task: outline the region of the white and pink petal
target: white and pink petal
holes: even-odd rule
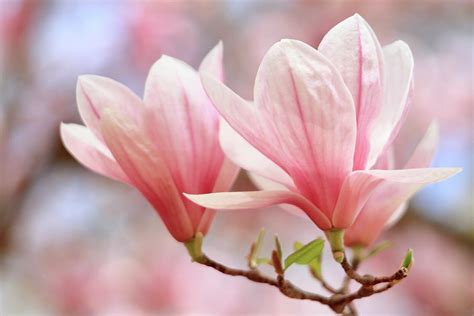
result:
[[[219,175],[217,178],[212,192],[226,192],[230,190],[236,179],[240,171],[240,168],[227,158],[225,158],[222,165]],[[203,214],[198,225],[197,230],[205,235],[206,234],[213,219],[215,215],[215,210],[211,209],[205,209]]]
[[[434,157],[438,143],[439,137],[439,128],[438,123],[435,121],[430,124],[425,134],[418,144],[407,163],[405,164],[404,168],[425,168],[430,166]]]
[[[292,179],[287,173],[272,161],[261,153],[241,136],[226,122],[222,119],[219,134],[220,144],[223,151],[227,157],[242,168],[248,171],[269,179],[278,183],[285,187],[292,189],[295,187]]]
[[[183,203],[182,198],[175,185],[166,164],[157,153],[156,148],[150,141],[150,140],[137,125],[123,117],[120,113],[107,108],[102,114],[100,125],[104,140],[120,166],[127,175],[133,185],[145,196],[159,214],[168,229],[175,239],[179,241],[186,241],[194,236],[194,230],[192,222]]]
[[[348,246],[359,246],[368,247],[375,241],[383,230],[387,228],[387,223],[394,215],[400,217],[406,209],[406,201],[419,189],[424,185],[420,183],[412,184],[387,183],[378,187],[370,197],[352,225],[345,230],[345,244]]]
[[[153,140],[159,151],[160,156],[168,166],[179,191],[197,193],[211,192],[219,174],[224,158],[218,139],[219,121],[219,116],[203,89],[198,73],[188,65],[181,61],[164,55],[153,65],[147,78],[144,97],[146,109],[145,122],[149,138]],[[197,226],[201,210],[191,211],[193,224]],[[189,204],[190,209],[195,207]]]
[[[251,209],[263,208],[280,204],[291,204],[303,210],[318,227],[324,230],[331,229],[331,224],[327,217],[315,206],[309,201],[299,194],[288,191],[248,191],[246,192],[227,192],[197,195],[189,194],[185,194],[186,197],[195,203],[211,209],[226,210]]]
[[[132,91],[122,84],[109,78],[93,75],[83,75],[78,78],[76,90],[76,97],[80,115],[86,125],[95,135],[99,140],[103,140],[100,130],[99,124],[103,110],[109,107],[129,117],[133,120],[138,121],[140,116],[140,112],[142,109],[142,101]]]
[[[260,124],[258,136],[263,139],[258,142],[250,143],[266,156],[272,160],[290,175],[299,191],[329,216],[335,204],[339,190],[347,174],[351,171],[356,135],[356,120],[353,100],[341,76],[329,60],[316,50],[303,42],[292,40],[283,40],[271,47],[265,56],[258,70],[254,91],[254,95]]]
[[[370,137],[370,150],[367,165],[368,169],[374,164],[378,157],[384,153],[392,144],[405,120],[407,114],[413,88],[413,76],[414,62],[412,53],[408,45],[402,41],[397,41],[384,47],[383,50],[385,69],[384,95],[383,104],[380,113],[375,122]]]
[[[333,225],[338,228],[346,228],[352,225],[359,213],[373,193],[377,190],[379,186],[393,185],[402,188],[406,186],[416,186],[416,190],[420,189],[427,184],[438,182],[446,179],[461,171],[459,168],[423,168],[419,169],[381,170],[354,171],[345,181],[332,218]]]
[[[224,81],[223,53],[223,45],[221,41],[205,56],[205,57],[202,61],[199,67],[199,72],[208,74],[212,76],[221,81]]]
[[[75,124],[67,124],[61,123],[60,128],[60,133],[63,144],[70,153],[77,160],[83,165],[93,171],[102,175],[128,184],[130,181],[117,163],[109,149],[100,141],[97,138],[87,127]]]
[[[373,31],[366,21],[360,15],[356,14],[333,27],[324,37],[319,45],[318,50],[330,60],[341,74],[353,98],[357,116],[357,140],[354,158],[354,170],[365,169],[371,146],[370,142],[371,130],[380,111],[383,99],[384,63],[380,44]]]

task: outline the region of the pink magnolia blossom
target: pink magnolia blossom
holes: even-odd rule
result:
[[[373,31],[362,17],[355,15],[337,25],[326,34],[317,50],[297,40],[283,40],[272,46],[263,58],[256,77],[253,103],[244,100],[220,82],[202,71],[203,86],[217,109],[230,126],[221,130],[221,144],[227,156],[243,168],[273,182],[273,189],[261,191],[187,195],[195,203],[212,209],[246,209],[264,207],[277,204],[291,204],[303,210],[316,225],[324,230],[349,228],[368,200],[380,189],[391,198],[384,202],[388,210],[400,205],[415,191],[428,184],[443,180],[459,171],[455,168],[427,168],[422,164],[407,165],[402,169],[389,169],[384,165],[388,158],[388,149],[397,135],[406,113],[413,85],[413,59],[409,46],[400,40],[382,48]],[[415,155],[424,155],[426,148],[422,147]]]
[[[218,138],[219,124],[219,116],[203,89],[197,72],[183,62],[164,55],[152,67],[147,78],[143,100],[121,84],[111,79],[89,75],[80,77],[77,86],[77,101],[80,114],[87,127],[74,124],[61,124],[61,134],[64,145],[79,162],[97,173],[136,187],[147,199],[160,215],[165,225],[176,240],[181,241],[189,240],[198,232],[206,233],[216,212],[199,206],[182,197],[182,192],[203,193],[226,191],[230,188],[238,171],[236,166],[226,159],[220,147]],[[201,71],[212,73],[219,81],[223,78],[222,57],[222,45],[218,44],[206,57],[200,65]]]

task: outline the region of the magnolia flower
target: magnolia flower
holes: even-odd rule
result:
[[[238,171],[238,167],[226,160],[220,147],[218,138],[219,124],[219,117],[202,87],[198,73],[185,63],[164,55],[152,67],[147,78],[143,101],[126,87],[116,81],[103,77],[86,75],[79,78],[77,86],[77,101],[80,114],[87,127],[74,124],[61,124],[61,134],[64,145],[77,160],[90,169],[102,175],[136,187],[147,199],[156,210],[171,234],[177,241],[186,241],[194,237],[197,232],[206,233],[214,216],[214,211],[199,206],[182,197],[182,192],[203,193],[227,191],[233,182]],[[200,71],[212,73],[219,81],[223,78],[222,59],[222,45],[218,44],[206,57],[201,64]]]
[[[326,34],[317,50],[297,40],[283,40],[272,46],[263,58],[256,77],[253,103],[242,99],[223,84],[203,71],[201,77],[205,89],[217,109],[229,125],[221,131],[221,144],[227,156],[239,166],[272,182],[272,189],[262,191],[219,193],[199,195],[187,194],[188,198],[202,206],[215,209],[250,209],[285,203],[298,207],[322,230],[331,231],[350,227],[370,198],[377,200],[375,193],[383,191],[385,212],[391,213],[415,191],[428,184],[443,180],[459,171],[455,168],[425,168],[424,164],[409,164],[402,169],[389,169],[384,165],[389,157],[387,153],[404,120],[411,94],[413,77],[413,59],[410,49],[404,42],[398,41],[382,48],[370,26],[357,14],[337,25]],[[422,145],[414,157],[428,150]],[[371,216],[372,211],[364,211],[365,216]],[[382,225],[378,219],[374,225]]]

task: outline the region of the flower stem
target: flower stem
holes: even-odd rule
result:
[[[343,243],[344,235],[344,230],[342,229],[333,229],[331,230],[325,231],[325,234],[329,243],[330,243],[331,248],[334,259],[339,263],[343,262],[344,256],[344,241]]]

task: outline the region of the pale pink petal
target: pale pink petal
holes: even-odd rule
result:
[[[220,172],[213,189],[212,192],[226,192],[230,190],[238,175],[240,170],[240,168],[232,162],[229,159],[225,158],[221,168]],[[215,210],[211,209],[205,209],[199,224],[197,230],[201,232],[205,235],[206,234],[213,219],[215,215]]]
[[[382,105],[383,93],[383,59],[380,44],[373,31],[364,19],[360,15],[357,14],[343,21],[331,29],[321,41],[318,50],[330,59],[342,76],[353,97],[357,116],[357,140],[354,158],[354,170],[365,169],[371,145],[370,143],[371,129]]]
[[[170,232],[178,241],[184,241],[188,240],[194,236],[193,226],[185,208],[181,196],[176,188],[172,178],[166,165],[157,153],[155,146],[149,142],[149,138],[133,123],[129,120],[124,119],[119,112],[115,112],[110,109],[105,109],[102,114],[101,119],[101,130],[105,141],[118,163],[127,175],[132,183],[148,200],[157,211]]]
[[[289,188],[280,183],[276,182],[264,177],[251,172],[248,172],[247,174],[252,182],[258,189],[263,190],[271,191],[284,190],[289,190]],[[307,218],[307,215],[299,208],[293,205],[287,204],[283,204],[279,206],[286,211],[290,213],[299,217]],[[290,190],[293,191],[295,190]]]
[[[416,193],[416,191],[426,184],[420,183],[411,184],[407,183],[395,183],[388,181],[384,181],[374,192],[368,199],[354,223],[346,230],[345,241],[348,246],[353,245],[360,245],[367,246],[373,242],[378,237],[382,230],[393,225],[402,217],[408,206],[407,200]],[[427,130],[423,138],[419,143],[408,163],[406,164],[405,168],[424,168],[429,167],[434,154],[438,138],[438,125],[434,121]]]
[[[348,230],[347,240],[358,240],[359,243],[363,240],[370,243],[376,239],[383,228],[385,229],[393,225],[402,217],[408,206],[407,200],[418,190],[419,185],[400,185],[389,183],[383,188],[377,189],[369,199],[354,223]],[[438,139],[438,125],[434,121],[429,127],[423,138],[418,145],[409,161],[404,168],[425,168],[430,166],[434,154]],[[370,229],[365,229],[369,225],[375,226]]]
[[[153,139],[161,157],[169,168],[179,192],[200,193],[212,192],[224,159],[224,154],[220,148],[218,139],[219,123],[219,116],[203,89],[198,73],[182,61],[163,55],[152,67],[146,82],[144,98],[147,113],[145,117],[145,122],[149,138]],[[196,228],[205,209],[185,201],[192,223]]]
[[[338,228],[345,228],[351,225],[374,190],[383,180],[365,173],[362,171],[356,171],[348,176],[343,185],[333,214],[332,221],[333,225]]]
[[[132,119],[137,121],[139,110],[142,106],[142,102],[134,93],[121,83],[105,77],[90,75],[83,75],[78,78],[76,90],[76,95],[79,112],[84,122],[95,135],[98,139],[102,141],[102,136],[100,132],[99,123],[102,113],[105,108],[110,107],[118,111],[123,113]]]
[[[425,168],[430,166],[432,162],[436,149],[438,143],[439,135],[439,127],[437,122],[432,122],[428,128],[423,138],[417,146],[408,162],[406,164],[404,168]]]
[[[394,150],[393,146],[391,146],[379,156],[378,160],[372,168],[373,169],[380,169],[385,170],[390,169],[394,169],[396,165],[395,164],[395,159]]]
[[[95,172],[107,177],[126,183],[130,182],[128,178],[117,163],[108,148],[100,141],[96,137],[89,129],[84,126],[73,124],[67,124],[61,123],[60,128],[60,133],[63,144],[67,149],[81,164]]]
[[[287,191],[250,191],[246,192],[229,192],[206,194],[197,195],[189,194],[185,194],[185,196],[195,203],[207,208],[224,210],[251,209],[262,208],[280,204],[292,204],[302,209],[318,227],[324,230],[330,229],[331,225],[328,219],[320,210],[304,197],[295,193]]]
[[[293,181],[288,174],[249,143],[233,129],[229,125],[228,123],[222,120],[221,123],[219,135],[221,147],[227,157],[242,168],[246,170],[272,180],[279,183],[284,187],[290,188],[294,189],[294,185]]]
[[[390,217],[396,213],[400,217],[406,209],[406,201],[418,190],[425,185],[420,183],[414,184],[402,184],[386,183],[375,190],[352,225],[345,230],[345,244],[348,246],[361,246],[366,247],[373,243],[384,229],[386,229],[386,224]]]
[[[252,172],[247,172],[248,177],[249,177],[252,182],[258,189],[262,190],[266,190],[270,191],[275,190],[290,190],[286,186],[278,182],[276,182],[268,178],[264,177]]]
[[[264,140],[258,137],[260,128],[259,120],[257,116],[256,107],[251,103],[241,98],[216,78],[205,73],[201,73],[201,80],[204,88],[209,97],[212,101],[215,107],[222,116],[231,126],[234,130],[255,146],[254,142],[264,146]]]
[[[340,75],[327,58],[305,43],[293,40],[284,40],[272,46],[263,59],[257,74],[254,94],[260,120],[260,128],[258,137],[263,137],[266,144],[253,143],[248,139],[256,148],[282,168],[290,175],[299,191],[317,206],[329,217],[334,207],[340,187],[351,170],[356,136],[356,123],[354,107],[352,98]]]
[[[415,191],[428,184],[441,181],[459,172],[460,168],[424,168],[420,169],[384,170],[355,171],[344,182],[332,219],[333,225],[338,228],[346,228],[350,226],[370,197],[380,186],[393,185],[397,187],[416,187]],[[400,202],[397,207],[401,204]]]
[[[212,192],[225,192],[230,190],[238,175],[239,174],[240,168],[236,165],[229,159],[224,159],[222,166],[216,181],[212,190]]]
[[[389,218],[385,224],[384,229],[387,229],[391,227],[397,223],[403,216],[404,214],[407,210],[409,205],[408,201],[398,207]]]
[[[371,147],[367,164],[369,168],[374,164],[378,156],[386,150],[390,146],[397,135],[408,112],[408,105],[410,100],[413,87],[413,75],[414,63],[412,54],[408,45],[402,41],[397,41],[384,47],[383,52],[385,65],[384,70],[385,75],[384,100],[381,111],[374,124],[371,134],[370,143]]]
[[[223,45],[221,41],[206,55],[206,56],[201,63],[199,67],[199,73],[206,73],[213,76],[223,82],[224,78],[223,57]]]

